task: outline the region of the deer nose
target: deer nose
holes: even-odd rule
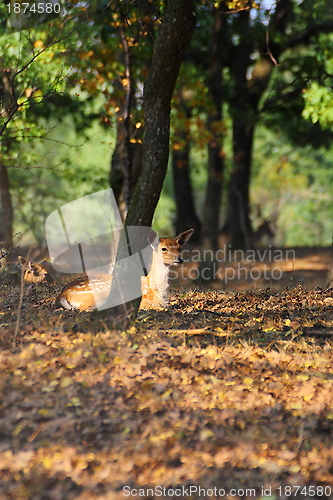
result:
[[[182,263],[185,261],[179,256],[177,258],[177,263],[181,264]]]

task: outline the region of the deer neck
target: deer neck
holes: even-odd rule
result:
[[[165,308],[167,305],[168,279],[169,275],[169,268],[164,263],[160,245],[153,253],[152,263],[151,268],[147,276],[143,277],[141,281],[142,291],[142,295],[141,308]]]

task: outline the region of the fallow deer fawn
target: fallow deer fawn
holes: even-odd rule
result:
[[[22,270],[24,274],[24,280],[31,283],[37,283],[41,282],[45,280],[45,276],[49,272],[42,266],[40,264],[32,263],[21,256],[18,256],[19,266]]]
[[[183,260],[180,255],[182,247],[188,242],[194,230],[190,229],[173,238],[161,238],[158,246],[153,252],[152,264],[150,271],[147,276],[141,278],[141,284],[142,298],[140,307],[144,309],[161,309],[167,306],[169,266],[181,264]],[[56,306],[68,309],[77,309],[81,311],[91,311],[102,305],[106,300],[110,292],[112,281],[112,275],[106,274],[98,274],[94,276],[79,278],[65,286],[56,299]]]

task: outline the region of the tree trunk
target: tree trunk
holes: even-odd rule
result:
[[[179,234],[191,228],[195,230],[191,240],[193,244],[200,244],[200,235],[201,225],[195,211],[192,184],[190,176],[190,145],[188,141],[188,134],[187,130],[177,130],[177,137],[183,146],[181,148],[172,150],[172,159],[173,179],[175,195],[176,207],[175,234]],[[186,106],[186,102],[182,102],[182,96],[180,95],[180,102],[187,118],[190,118],[191,112],[190,108]]]
[[[133,6],[139,8],[142,19],[135,29],[129,21],[130,11],[124,2],[119,2],[124,4],[119,10],[121,22],[118,28],[118,32],[121,43],[121,48],[116,54],[116,58],[124,65],[124,72],[113,83],[116,90],[113,100],[118,110],[116,114],[117,128],[117,140],[111,163],[110,182],[122,219],[125,220],[134,189],[142,168],[142,139],[144,130],[142,126],[137,127],[138,122],[143,122],[143,108],[137,104],[141,101],[141,87],[137,81],[137,72],[139,63],[141,74],[148,72],[150,66],[153,49],[153,20],[151,19],[152,7],[150,0],[137,0]],[[145,45],[145,50],[139,61],[131,54],[137,44]],[[132,45],[135,38],[136,44]]]
[[[224,6],[219,6],[214,13],[213,40],[210,65],[210,73],[208,85],[212,101],[214,105],[214,110],[208,119],[207,125],[211,135],[211,139],[208,145],[208,180],[204,206],[201,238],[203,248],[216,251],[218,247],[219,217],[221,201],[224,165],[223,150],[223,133],[221,129],[221,125],[223,117],[222,110],[223,101],[222,88],[223,52],[225,44],[225,30],[224,23],[225,19]]]
[[[189,156],[190,147],[188,143],[186,146],[179,150],[173,150],[172,155],[173,176],[175,193],[176,207],[177,212],[175,224],[175,233],[180,234],[188,229],[193,228],[195,231],[191,240],[193,244],[200,242],[200,231],[201,225],[195,211],[192,186],[190,175]]]
[[[248,249],[253,247],[252,237],[253,233],[250,218],[249,192],[251,172],[253,143],[255,126],[259,111],[259,102],[268,85],[274,65],[275,58],[279,56],[283,45],[269,41],[269,54],[266,36],[263,38],[260,49],[261,56],[254,65],[252,57],[254,46],[254,40],[251,31],[249,11],[244,11],[237,14],[237,21],[239,41],[238,45],[234,47],[231,53],[230,69],[233,80],[234,90],[231,102],[231,111],[233,122],[233,170],[230,181],[228,205],[228,215],[226,227],[230,237],[230,243],[233,248]],[[291,0],[281,0],[277,3],[275,12],[271,19],[270,26],[270,35],[275,31],[284,33],[287,26],[287,21],[292,5]],[[248,77],[249,69],[253,66],[252,75]]]
[[[252,247],[252,231],[250,217],[249,191],[251,159],[252,153],[254,125],[249,123],[245,124],[242,120],[238,121],[234,118],[233,129],[233,170],[230,181],[229,202],[229,214],[227,226],[230,237],[230,243],[233,248],[238,248],[247,250]]]
[[[142,130],[136,128],[133,122],[133,111],[135,107],[136,101],[135,95],[137,90],[136,82],[133,76],[133,68],[131,51],[131,47],[128,42],[125,30],[126,21],[125,14],[121,14],[122,20],[118,30],[122,46],[122,52],[118,54],[121,61],[124,65],[124,75],[122,75],[113,83],[117,88],[122,98],[118,99],[118,105],[119,109],[116,114],[117,130],[117,143],[112,158],[110,176],[110,184],[113,190],[118,207],[123,220],[125,220],[130,202],[132,197],[132,193],[140,173],[142,164]]]
[[[234,50],[231,66],[231,71],[234,87],[231,105],[231,110],[233,122],[233,169],[230,181],[229,192],[227,229],[229,233],[231,246],[235,248],[249,249],[251,245],[251,224],[249,216],[249,193],[250,169],[254,124],[254,116],[252,112],[256,107],[256,103],[250,101],[247,74],[253,48],[253,43],[250,31],[250,16],[248,11],[244,11],[237,14],[237,26],[240,39],[238,46]]]
[[[208,179],[203,214],[203,218],[201,236],[201,240],[203,248],[208,249],[217,250],[218,246],[219,218],[222,190],[224,164],[222,154],[221,145],[221,141],[211,141],[208,146]]]
[[[133,196],[125,222],[126,226],[150,226],[161,191],[165,176],[168,163],[169,147],[170,112],[171,101],[183,56],[191,38],[195,25],[195,16],[192,10],[193,6],[192,0],[170,0],[156,43],[150,71],[144,90],[145,122],[145,133],[143,145],[143,164],[141,174],[135,188]],[[127,328],[137,315],[140,299],[136,299],[120,306],[110,309],[102,316],[110,325],[122,328]],[[119,246],[121,251],[126,250],[126,238],[123,237]]]
[[[128,209],[128,203],[131,198],[133,189],[138,179],[142,166],[142,145],[140,141],[142,136],[143,126],[139,129],[134,129],[133,124],[130,124],[129,132],[125,130],[125,124],[122,111],[118,111],[117,116],[117,140],[116,147],[113,154],[111,163],[110,180],[110,184],[114,194],[122,219],[125,220]],[[126,136],[131,138],[130,140],[126,139]],[[133,142],[139,140],[138,142]],[[126,141],[127,147],[125,145]]]
[[[10,190],[10,183],[7,166],[0,160],[0,244],[7,250],[12,249],[13,243],[13,213],[12,200]],[[2,127],[1,135],[4,135],[5,129],[17,107],[13,86],[13,81],[10,70],[2,70],[0,82],[0,107],[1,115],[5,117],[5,122]],[[2,143],[6,145],[7,152],[10,148],[10,138],[6,138],[2,137]]]
[[[214,108],[207,121],[207,127],[211,134],[211,138],[208,145],[208,178],[203,213],[203,217],[201,233],[201,244],[203,251],[199,269],[198,283],[206,285],[216,277],[214,272],[215,262],[214,255],[218,248],[219,217],[221,201],[224,165],[223,150],[223,133],[222,129],[223,107],[222,85],[223,53],[225,42],[224,22],[225,18],[224,13],[224,8],[221,4],[214,12],[213,39],[210,64],[210,72],[208,86]]]
[[[10,190],[10,185],[7,167],[0,163],[0,245],[6,250],[11,250],[13,246],[13,215],[12,200]]]
[[[160,196],[167,169],[169,152],[170,108],[171,101],[183,56],[191,38],[195,25],[195,17],[192,0],[169,0],[168,8],[157,39],[149,75],[144,90],[145,122],[145,132],[143,144],[143,164],[141,174],[137,183],[126,220],[126,225],[141,225],[150,226],[152,221],[155,209]]]

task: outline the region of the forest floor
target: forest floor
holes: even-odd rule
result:
[[[273,261],[269,268],[278,267],[283,270],[278,282],[239,278],[234,282],[214,282],[215,289],[193,288],[171,291],[170,308],[164,311],[140,311],[135,325],[125,332],[112,330],[88,313],[66,312],[54,309],[55,287],[47,284],[25,285],[22,306],[19,312],[20,277],[3,272],[0,293],[0,500],[118,500],[126,498],[257,499],[333,499],[333,289],[327,287],[332,249],[297,249],[294,261]],[[252,269],[264,263],[252,262]]]

